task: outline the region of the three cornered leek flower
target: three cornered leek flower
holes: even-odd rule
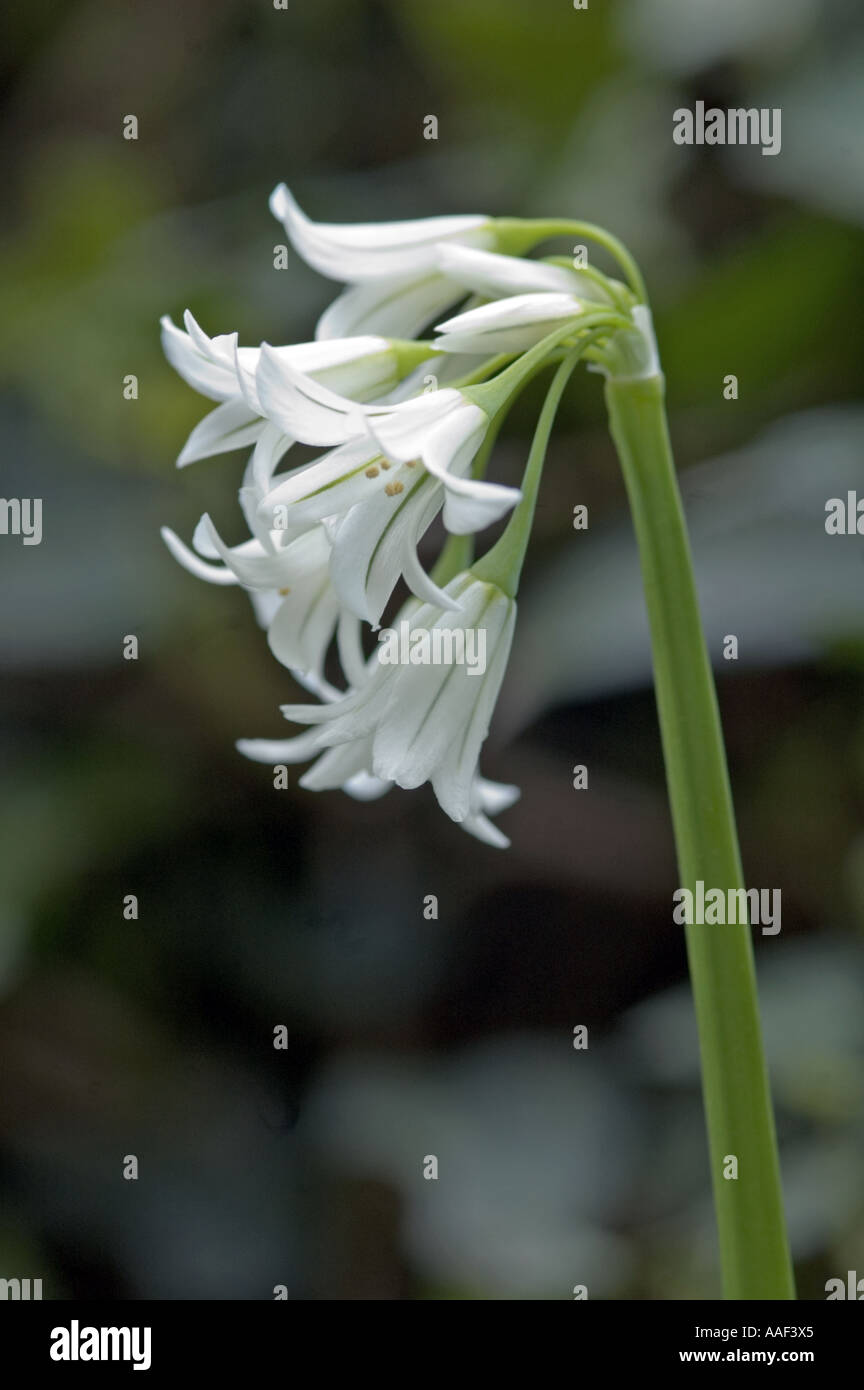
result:
[[[283,715],[304,730],[285,738],[240,739],[238,749],[256,762],[310,764],[300,781],[312,791],[339,788],[360,801],[429,782],[446,815],[476,837],[502,849],[509,841],[490,818],[514,803],[519,789],[489,782],[480,771],[480,757],[506,668],[516,616],[516,599],[550,432],[567,382],[579,361],[604,378],[605,400],[638,542],[652,646],[656,697],[681,884],[692,891],[698,881],[741,891],[743,880],[724,746],[665,416],[663,376],[643,277],[627,247],[601,227],[569,219],[495,218],[477,214],[355,225],[313,222],[281,184],[270,205],[300,257],[343,287],[317,324],[314,341],[292,346],[239,347],[236,333],[209,338],[187,312],[184,331],[163,319],[165,353],[184,379],[218,404],[191,433],[177,464],[252,445],[238,495],[249,538],[228,545],[205,514],[188,546],[166,528],[165,541],[179,562],[199,578],[249,591],[273,653],[318,703],[285,704]],[[705,1106],[724,1292],[730,1299],[794,1298],[749,928],[686,925],[686,940],[700,1040]],[[487,477],[498,431],[525,384],[554,367],[518,489]],[[537,256],[538,246],[558,236],[590,243],[616,264],[611,275],[583,257]],[[410,593],[391,620],[407,639],[398,650],[363,638],[380,627],[402,583]],[[417,548],[440,511],[446,541],[428,573]],[[482,668],[459,663],[470,634],[484,654]],[[495,543],[477,555],[477,537],[497,521],[504,527]],[[298,444],[320,451],[312,461],[289,465]],[[739,1177],[728,1182],[724,1165],[734,1154]]]

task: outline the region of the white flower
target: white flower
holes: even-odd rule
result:
[[[479,840],[496,848],[509,848],[510,840],[488,819],[512,806],[520,797],[520,789],[513,785],[497,783],[483,777],[478,772],[471,785],[469,814],[459,823],[461,828]],[[241,739],[236,742],[237,751],[252,761],[272,766],[305,762],[318,751],[316,729],[291,739]],[[377,800],[393,788],[394,782],[384,780],[361,768],[347,776],[337,788],[358,801]],[[339,699],[339,692],[331,688],[317,691],[324,700]],[[357,766],[357,758],[351,765]]]
[[[188,310],[183,316],[187,332],[183,332],[166,316],[161,321],[163,350],[174,368],[197,392],[222,403],[195,427],[178,459],[179,466],[256,442],[266,425],[257,395],[256,375],[261,349],[238,346],[237,333],[209,338]],[[277,361],[283,360],[325,382],[335,390],[362,400],[376,399],[394,389],[403,374],[400,351],[384,337],[367,335],[328,342],[315,342],[267,349]],[[286,437],[283,452],[293,441]]]
[[[256,538],[234,547],[227,546],[206,513],[200,520],[190,550],[171,529],[162,528],[162,536],[171,553],[185,569],[208,582],[223,585],[237,584],[249,591],[260,621],[267,630],[268,646],[280,662],[294,672],[322,681],[325,655],[336,633],[343,667],[349,679],[358,679],[364,668],[357,617],[346,612],[330,582],[330,543],[324,527],[316,526],[280,548],[266,545]]]
[[[435,346],[446,351],[461,353],[520,353],[535,345],[569,319],[574,319],[574,328],[579,317],[585,313],[585,304],[570,294],[536,292],[511,296],[468,310],[436,326]]]
[[[520,257],[497,254],[464,246],[444,243],[437,250],[437,263],[448,279],[468,290],[489,299],[494,299],[535,292],[555,292],[568,293],[585,300],[609,306],[614,303],[612,295],[595,277],[576,268]]]
[[[383,663],[377,650],[368,661],[362,678],[343,695],[322,705],[284,705],[283,713],[290,721],[320,726],[280,745],[283,760],[303,760],[320,751],[321,755],[300,781],[302,786],[313,791],[342,787],[360,773],[410,789],[430,780],[440,805],[453,820],[464,823],[471,832],[496,835],[485,816],[500,799],[483,783],[478,784],[478,761],[509,655],[516,612],[515,602],[494,585],[477,580],[470,571],[458,574],[444,590],[459,607],[455,612],[427,604],[408,603],[401,616],[410,623],[410,662],[404,665]],[[430,651],[445,645],[430,640],[436,630],[455,633],[461,628],[485,631],[486,666],[480,675],[453,655],[460,647],[452,638],[451,661],[438,664],[418,661],[415,634],[426,634]],[[243,743],[240,750],[249,754],[256,745]]]
[[[444,388],[392,406],[364,406],[334,393],[263,349],[258,369],[258,391],[262,406],[279,429],[305,442],[336,445],[318,461],[276,480],[259,507],[271,527],[294,534],[320,521],[327,521],[333,547],[331,575],[342,602],[360,617],[376,625],[401,575],[418,598],[446,606],[448,601],[426,576],[415,554],[418,542],[443,504],[445,528],[458,535],[476,531],[497,520],[520,499],[517,489],[465,477],[490,423],[485,412],[456,389]]]
[[[480,215],[443,216],[417,220],[366,224],[316,224],[306,217],[284,184],[277,187],[269,199],[272,213],[284,226],[291,243],[307,263],[326,276],[351,286],[330,306],[317,325],[316,338],[325,339],[372,332],[402,338],[413,337],[463,295],[460,286],[447,279],[438,269],[437,252],[442,242],[454,242],[476,247],[495,247],[497,238],[493,219]]]

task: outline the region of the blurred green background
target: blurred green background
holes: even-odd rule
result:
[[[0,1277],[42,1277],[45,1298],[269,1299],[280,1284],[296,1299],[568,1299],[581,1283],[595,1299],[715,1298],[719,1290],[683,938],[670,919],[676,878],[634,545],[596,377],[583,373],[563,409],[547,468],[513,656],[483,770],[524,790],[502,823],[514,844],[504,855],[470,841],[440,813],[428,788],[361,807],[338,795],[272,790],[272,773],[235,755],[235,737],[282,735],[278,706],[297,690],[269,653],[243,594],[206,587],[176,567],[157,535],[163,522],[187,537],[203,509],[239,541],[239,454],[173,470],[185,434],[208,408],[162,360],[157,319],[190,307],[208,333],[239,331],[241,343],[305,341],[334,289],[297,261],[276,273],[268,192],[284,178],[314,218],[363,221],[456,212],[579,217],[610,226],[638,255],[653,295],[671,417],[727,737],[748,883],[783,890],[783,932],[756,944],[800,1296],[823,1299],[825,1279],[864,1269],[862,1048],[864,1044],[864,539],[824,535],[825,501],[864,484],[862,16],[853,0],[594,0],[581,12],[564,0],[322,0],[277,11],[268,0],[152,0],[147,6],[37,1],[2,18],[4,204],[0,237],[3,495],[44,498],[43,544],[0,537],[3,751],[0,978]],[[782,108],[782,152],[674,146],[671,112],[695,102]],[[541,386],[517,408],[495,457],[495,477],[519,477]],[[589,532],[571,530],[575,504],[589,505]],[[738,635],[739,662],[721,660],[724,635]],[[589,791],[572,790],[574,764],[588,764]],[[139,637],[140,660],[122,660],[124,635]],[[124,895],[138,895],[140,920],[123,920]],[[575,1025],[589,1026],[589,1050],[572,1050]],[[123,400],[123,376],[138,375],[139,400]],[[423,920],[423,896],[435,893],[440,920]],[[423,1181],[425,1155],[438,1156],[439,1181]],[[126,114],[139,117],[138,141],[121,138]],[[422,139],[425,115],[438,115],[439,140]],[[723,399],[726,374],[739,377],[739,400]],[[139,1158],[138,1182],[122,1178],[129,1154]]]

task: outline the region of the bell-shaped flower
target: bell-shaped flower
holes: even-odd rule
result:
[[[494,247],[498,241],[494,219],[481,215],[443,216],[406,221],[363,224],[333,224],[313,222],[304,214],[284,183],[272,193],[269,206],[300,256],[321,274],[350,286],[327,310],[317,324],[316,338],[329,339],[360,333],[374,333],[410,339],[462,297],[464,290],[441,273],[436,261],[439,245],[452,242],[475,247]]]
[[[401,575],[417,597],[446,606],[448,602],[423,572],[416,554],[417,544],[443,504],[445,528],[457,535],[477,531],[497,520],[520,499],[517,489],[466,477],[490,423],[486,412],[455,388],[440,389],[391,406],[364,406],[338,395],[270,355],[263,347],[258,370],[258,396],[276,427],[305,442],[335,445],[324,457],[283,477],[279,476],[259,507],[269,527],[294,534],[320,521],[328,522],[333,550],[330,572],[343,604],[375,626]]]
[[[350,679],[359,677],[364,667],[357,617],[346,611],[330,581],[331,546],[325,528],[318,525],[285,544],[268,546],[257,537],[232,547],[227,545],[206,513],[196,528],[191,550],[168,527],[161,530],[164,541],[178,562],[196,576],[214,584],[243,586],[251,595],[260,621],[266,627],[268,646],[279,661],[291,671],[321,679],[328,648],[336,634],[343,668]]]
[[[586,304],[573,295],[559,292],[535,292],[509,296],[468,310],[436,326],[435,347],[445,351],[459,353],[518,354],[540,342],[570,318],[577,327],[579,318],[586,313]]]
[[[452,281],[466,290],[490,300],[531,293],[564,293],[595,304],[611,306],[615,303],[614,294],[624,288],[616,281],[610,281],[596,272],[551,262],[499,254],[464,246],[444,243],[438,247],[437,262],[440,270]]]
[[[237,333],[209,338],[188,310],[184,315],[185,333],[167,317],[162,318],[162,348],[174,368],[198,392],[221,403],[196,426],[178,458],[179,466],[257,442],[266,424],[257,394],[256,375],[261,349],[238,346]],[[334,341],[305,343],[267,349],[276,360],[283,360],[342,393],[362,401],[386,396],[425,351],[391,343],[383,337],[367,335]],[[289,436],[284,440],[283,453],[292,442]]]
[[[368,663],[363,680],[334,701],[314,706],[289,704],[282,712],[290,721],[318,726],[294,743],[300,758],[322,753],[300,782],[312,791],[341,787],[360,771],[407,789],[430,780],[440,805],[453,820],[480,826],[489,804],[477,787],[478,762],[508,659],[516,613],[516,603],[494,584],[480,581],[468,570],[451,579],[444,592],[460,607],[444,610],[433,605],[409,603]]]

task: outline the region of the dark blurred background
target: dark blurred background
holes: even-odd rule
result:
[[[524,790],[502,822],[514,845],[504,854],[474,843],[440,813],[428,788],[369,804],[272,787],[272,773],[233,752],[236,736],[282,736],[278,705],[298,692],[268,651],[243,593],[204,586],[175,566],[157,535],[163,522],[187,537],[205,508],[238,541],[240,454],[173,469],[185,436],[207,407],[162,360],[157,319],[191,308],[208,333],[239,331],[241,343],[305,341],[334,289],[298,261],[276,273],[268,192],[284,178],[314,218],[363,221],[456,212],[579,217],[609,226],[634,249],[652,289],[671,417],[727,737],[748,883],[783,890],[782,933],[756,945],[801,1297],[823,1299],[825,1279],[864,1268],[862,1049],[864,1042],[864,539],[825,536],[825,501],[864,484],[861,290],[864,150],[860,140],[864,21],[854,0],[594,0],[581,12],[564,0],[320,0],[278,11],[266,0],[32,2],[3,16],[2,407],[3,495],[44,498],[43,544],[0,538],[3,754],[0,968],[0,1277],[42,1277],[45,1298],[270,1299],[277,1284],[300,1299],[568,1299],[581,1283],[595,1299],[715,1298],[718,1284],[694,1036],[682,937],[670,921],[675,872],[635,551],[597,377],[583,373],[565,404],[548,462],[513,656],[483,770]],[[782,108],[782,153],[673,145],[672,111],[695,103]],[[495,476],[519,477],[541,386],[521,402],[496,453]],[[575,504],[589,505],[589,532],[572,531]],[[589,790],[572,789],[573,765],[589,766]],[[139,661],[121,659],[126,634],[139,637]],[[721,659],[726,634],[739,637],[739,661]],[[589,1026],[588,1051],[572,1049],[575,1025]],[[121,138],[125,115],[138,116],[139,140]],[[424,1156],[438,1157],[439,1180],[423,1180]],[[438,921],[423,919],[425,895],[438,896]],[[426,115],[438,116],[439,140],[423,140]],[[139,920],[123,919],[127,894],[138,895]],[[739,399],[723,399],[724,376],[736,374]],[[139,399],[123,399],[128,373],[139,376]]]

